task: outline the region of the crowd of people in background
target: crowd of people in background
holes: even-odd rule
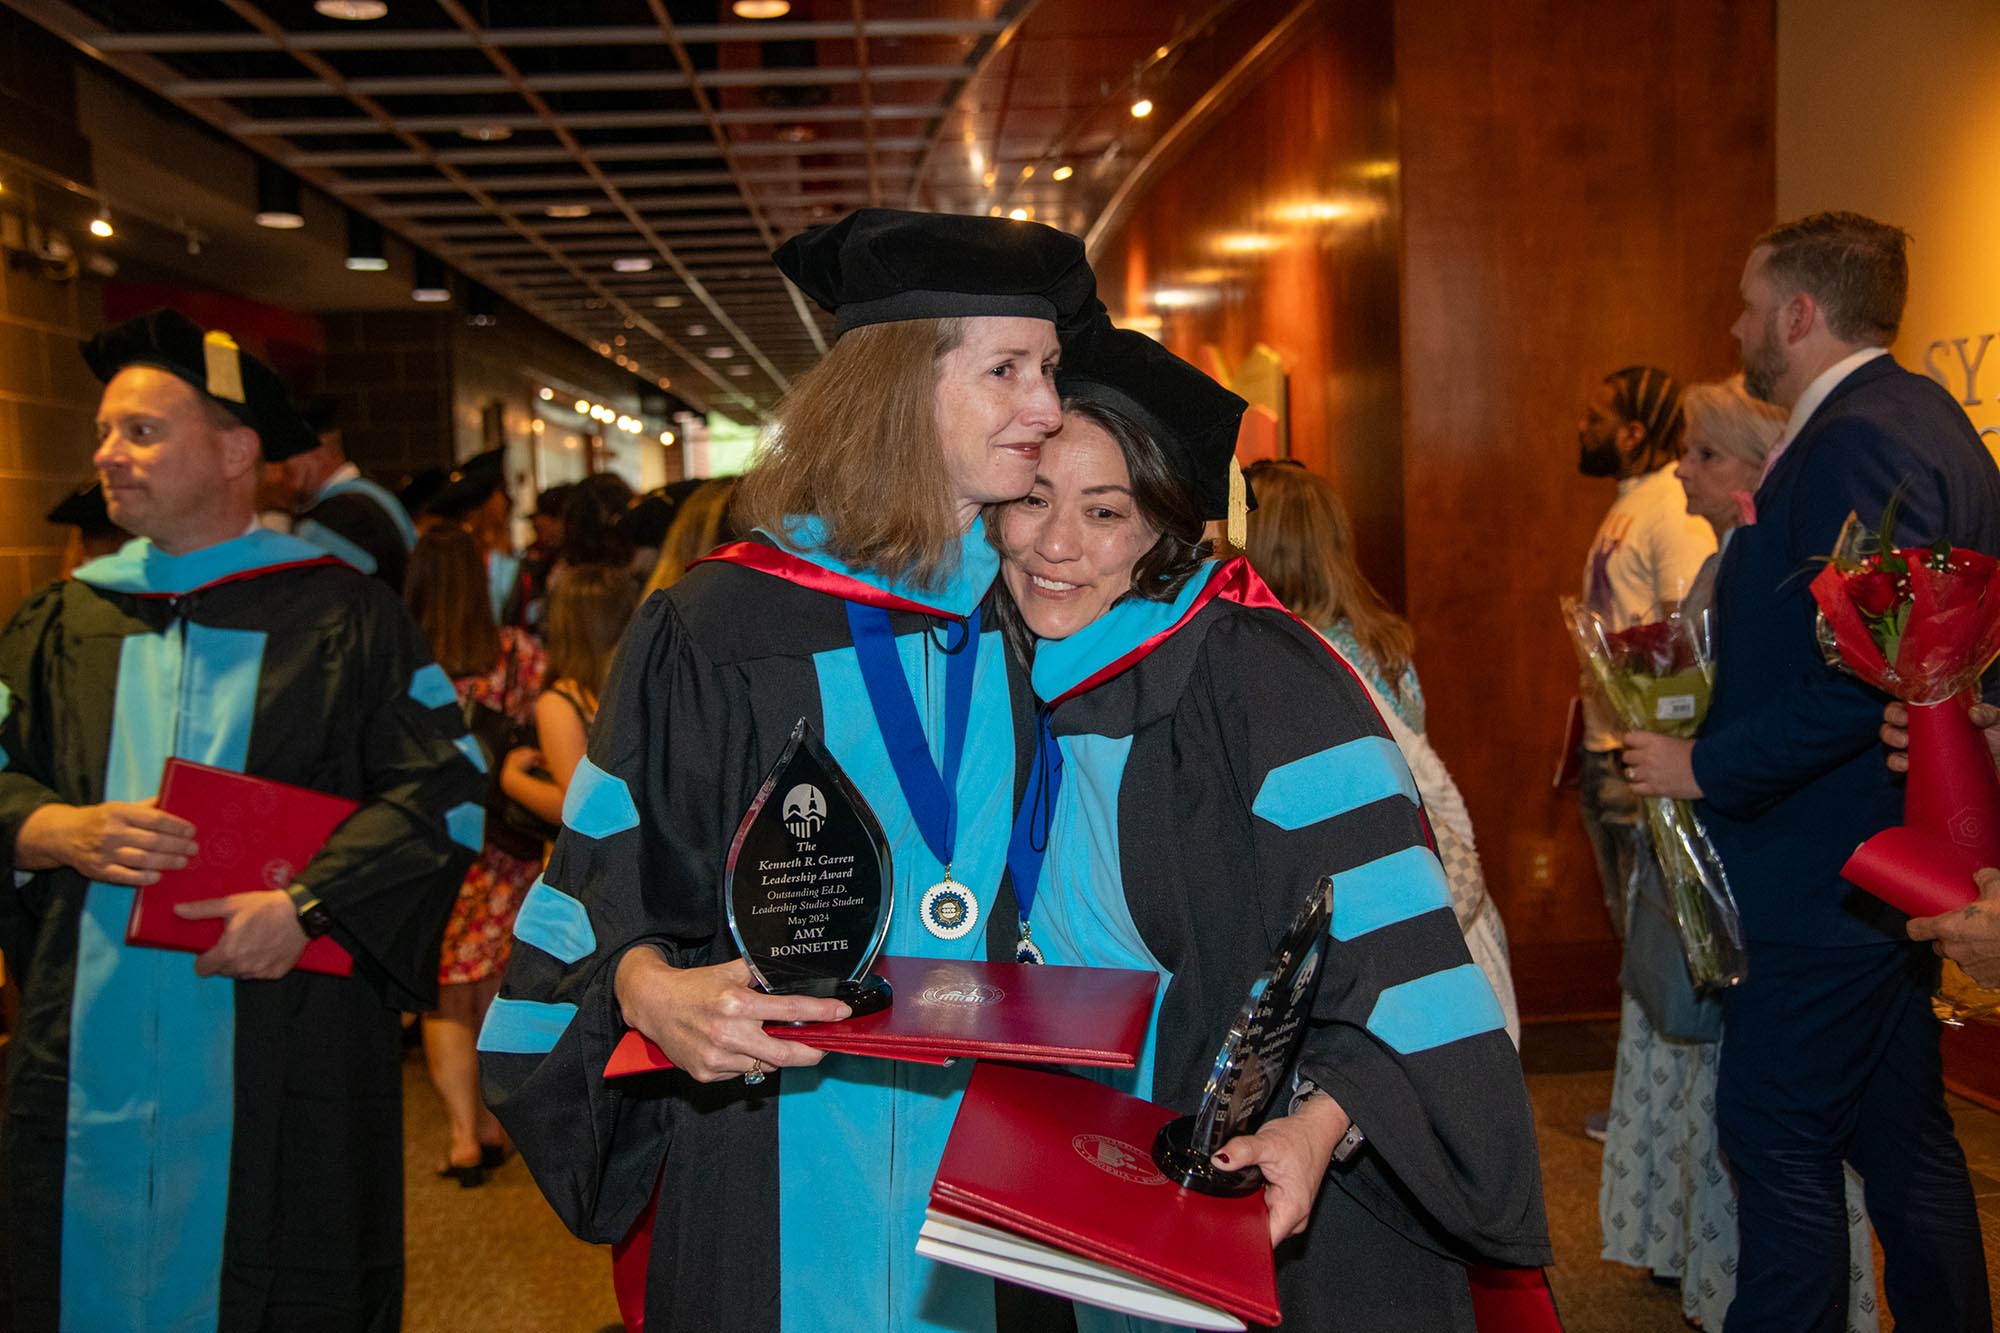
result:
[[[596,1240],[626,1234],[646,1194],[608,1173],[659,1178],[665,1108],[610,1109],[594,1064],[576,1092],[577,996],[592,1043],[640,1026],[713,1093],[680,1126],[707,1146],[669,1160],[658,1239],[789,1284],[769,1237],[709,1227],[710,1154],[762,1183],[774,1210],[797,1169],[748,1115],[771,1073],[921,1157],[944,1130],[930,1108],[808,1070],[819,1054],[763,1033],[762,1021],[840,1016],[820,1002],[748,993],[742,965],[674,942],[715,929],[708,887],[638,883],[642,859],[707,863],[764,768],[714,739],[806,696],[869,708],[841,668],[874,611],[932,605],[960,624],[1002,732],[1010,681],[1043,697],[1030,747],[1068,767],[1074,842],[1051,850],[1041,888],[986,904],[1015,916],[1023,960],[1160,968],[1171,1003],[1149,1043],[1193,1040],[1199,966],[1176,976],[1156,959],[1227,953],[1235,906],[1215,906],[1193,931],[1144,895],[1204,893],[1191,859],[1218,849],[1364,874],[1436,860],[1390,896],[1409,909],[1339,938],[1372,986],[1382,926],[1401,932],[1397,960],[1457,998],[1414,1035],[1329,997],[1320,1026],[1374,1036],[1307,1048],[1289,1110],[1231,1147],[1268,1168],[1275,1245],[1300,1232],[1325,1265],[1283,1269],[1287,1312],[1429,1309],[1458,1318],[1467,1260],[1536,1266],[1547,1249],[1516,1057],[1521,1034],[1506,940],[1465,803],[1430,736],[1415,631],[1363,574],[1337,482],[1285,458],[1253,463],[1244,550],[1223,542],[1240,400],[1150,341],[1105,325],[1074,239],[874,210],[788,246],[787,273],[852,328],[783,408],[790,442],[747,478],[690,479],[644,495],[607,472],[516,496],[500,448],[381,487],[349,462],[330,403],[295,409],[269,369],[167,311],[106,332],[86,352],[106,387],[99,478],[49,515],[77,529],[73,579],[35,596],[0,641],[0,866],[34,887],[39,914],[0,914],[8,962],[37,958],[10,1090],[7,1203],[45,1238],[14,1250],[11,1301],[65,1326],[383,1318],[400,1293],[400,1223],[355,1222],[332,1265],[317,1264],[300,1183],[324,1185],[270,1129],[211,1108],[170,1144],[145,1098],[83,1057],[103,1042],[148,1043],[132,1012],[200,1021],[217,1053],[234,1038],[238,1104],[326,1093],[287,1061],[298,1040],[348,1043],[323,1135],[401,1135],[380,1113],[392,1042],[364,1015],[227,999],[199,977],[286,978],[309,939],[332,932],[388,1006],[411,1012],[448,1126],[436,1177],[476,1188],[517,1149],[575,1177],[563,1220]],[[1659,366],[1619,368],[1594,387],[1577,422],[1580,472],[1618,485],[1584,562],[1581,600],[1615,632],[1676,614],[1714,626],[1715,703],[1697,741],[1622,731],[1588,689],[1580,704],[1580,807],[1624,965],[1612,1104],[1587,1126],[1603,1143],[1602,1256],[1681,1283],[1685,1316],[1702,1328],[1875,1328],[1874,1229],[1895,1314],[1909,1327],[1972,1329],[1991,1319],[1965,1161],[1944,1108],[1928,956],[1905,928],[1991,974],[1991,901],[1954,923],[1906,923],[1854,902],[1836,872],[1857,834],[1900,817],[1879,698],[1819,662],[1799,569],[1853,511],[1871,519],[1900,494],[1905,533],[2000,553],[2000,476],[1948,394],[1888,358],[1908,279],[1901,231],[1847,213],[1777,227],[1752,252],[1742,280],[1742,376],[1688,387]],[[172,755],[340,790],[363,809],[296,883],[222,899],[225,937],[192,968],[91,943],[123,927],[107,886],[143,885],[195,854],[193,826],[153,808],[138,769]],[[1690,985],[1641,801],[1697,800],[1742,902],[1750,975],[1719,999]],[[183,1227],[180,1255],[95,1286],[112,1259],[69,1249],[72,1235],[136,1244],[113,1181],[63,1165],[63,1134],[167,1181],[145,1224]],[[1408,770],[1424,819],[1379,793],[1285,824],[1264,798],[1296,772],[1299,729],[1379,776]],[[1093,825],[1076,792],[1134,788],[1213,828],[1189,845]],[[1333,1240],[1310,1217],[1355,1201],[1388,1221],[1381,1272],[1330,1282]],[[858,249],[939,250],[922,309]],[[883,1188],[873,1136],[819,1146],[805,1165]],[[745,600],[744,566],[778,548],[796,565],[769,606]],[[718,817],[695,831],[661,817],[673,765]],[[1220,801],[1208,742],[1261,768],[1243,802]],[[383,1149],[356,1180],[355,1216],[395,1198]],[[953,888],[953,856],[904,829],[898,851]],[[84,754],[50,727],[82,706],[109,720]],[[985,842],[999,883],[1007,811],[966,808]],[[185,679],[229,703],[184,736]],[[925,480],[889,497],[853,452]],[[830,1231],[813,1242],[851,1267],[881,1257]],[[575,1117],[596,1116],[602,1151],[572,1163]],[[650,1294],[677,1316],[710,1309],[713,1291]],[[999,746],[981,753],[995,791],[1013,790]],[[1102,857],[1153,870],[1102,883]],[[1467,1164],[1504,1138],[1506,1169]],[[104,645],[138,641],[143,670]],[[1421,1268],[1436,1287],[1394,1289]]]

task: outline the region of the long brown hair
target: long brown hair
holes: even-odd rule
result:
[[[1254,569],[1288,609],[1311,626],[1324,629],[1345,618],[1359,644],[1373,658],[1381,676],[1400,692],[1400,679],[1414,658],[1414,633],[1409,623],[1393,611],[1363,575],[1355,561],[1352,525],[1337,492],[1325,479],[1299,466],[1263,463],[1251,469],[1257,504],[1249,517],[1247,555]]]
[[[780,534],[787,516],[816,515],[825,525],[825,550],[850,565],[933,587],[956,566],[960,535],[935,416],[934,399],[939,360],[963,341],[964,321],[940,318],[869,325],[847,331],[818,363],[799,378],[773,410],[776,433],[737,489],[736,509],[744,526]]]
[[[676,513],[661,545],[656,565],[641,597],[675,584],[691,564],[702,557],[731,535],[730,508],[737,484],[736,477],[710,478],[689,495]]]
[[[491,606],[484,556],[480,544],[466,528],[447,521],[427,530],[417,541],[411,553],[405,581],[405,600],[441,668],[454,679],[484,675],[494,670],[500,654],[500,638]]]
[[[616,649],[638,603],[638,588],[626,569],[592,564],[567,567],[554,582],[549,594],[546,680],[550,681],[573,680],[593,697],[600,695],[609,676]]]

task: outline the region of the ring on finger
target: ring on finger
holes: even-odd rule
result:
[[[1637,772],[1635,767],[1631,766],[1627,766],[1624,771],[1625,778],[1629,781],[1637,780]]]
[[[763,1082],[766,1077],[768,1070],[761,1060],[753,1058],[752,1067],[741,1076],[746,1085],[754,1086]]]

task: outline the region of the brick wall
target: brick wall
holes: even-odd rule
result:
[[[99,328],[101,303],[95,281],[83,276],[62,283],[8,263],[0,275],[0,616],[10,615],[28,592],[60,574],[61,558],[70,530],[45,523],[42,515],[63,496],[90,477],[95,415],[100,387],[81,361],[78,344]]]
[[[347,453],[365,473],[391,486],[404,474],[424,467],[448,465],[453,459],[451,368],[451,340],[457,316],[449,311],[359,311],[320,315],[326,341],[325,359],[314,378],[313,391],[335,397]]]

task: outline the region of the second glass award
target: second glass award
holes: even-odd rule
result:
[[[888,984],[870,973],[885,940],[893,906],[894,884],[890,851],[876,816],[803,717],[740,823],[728,855],[725,886],[731,934],[759,984],[767,992],[839,999],[859,1015],[887,1008],[892,998]]]
[[[1331,923],[1333,878],[1323,876],[1253,984],[1216,1057],[1197,1112],[1162,1126],[1152,1148],[1155,1163],[1169,1179],[1197,1192],[1220,1195],[1248,1194],[1261,1186],[1263,1177],[1254,1165],[1236,1172],[1214,1166],[1210,1158],[1230,1139],[1250,1131],[1268,1107],[1305,1036],[1305,1022],[1316,996]]]

